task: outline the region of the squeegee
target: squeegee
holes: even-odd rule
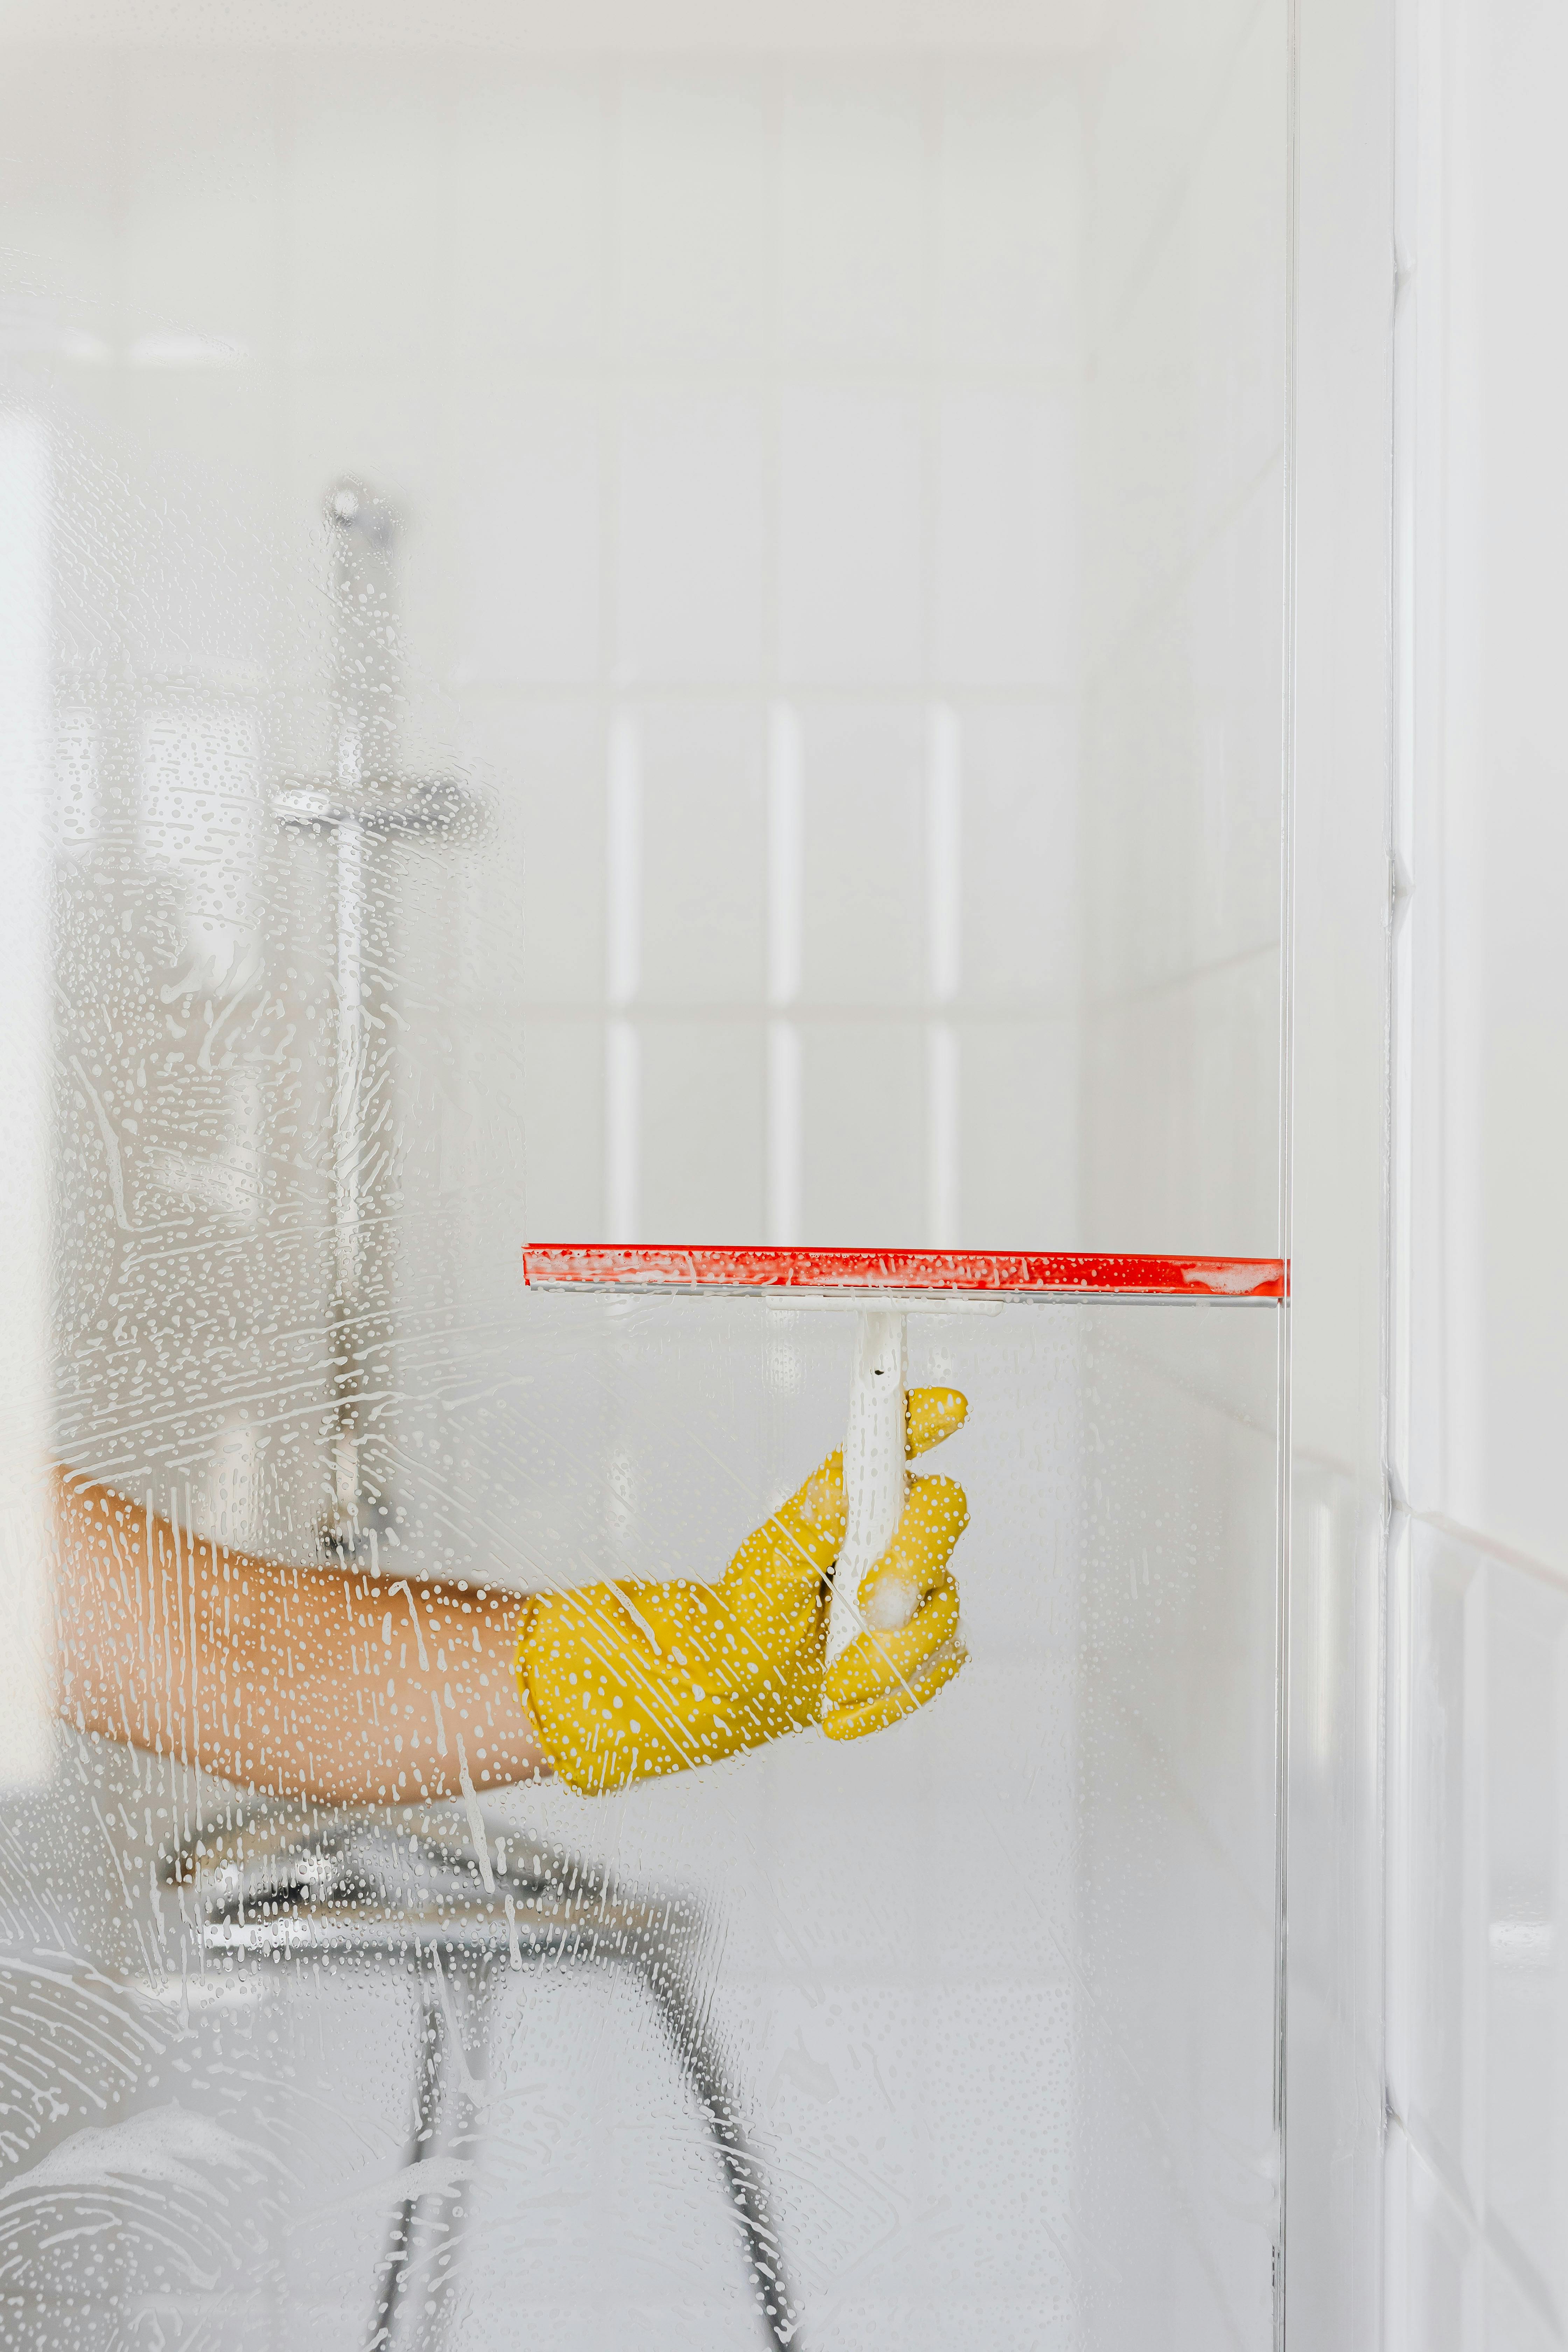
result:
[[[998,1314],[1009,1299],[1063,1297],[1281,1299],[1286,1294],[1286,1267],[1277,1259],[896,1249],[882,1251],[793,1246],[529,1244],[523,1251],[525,1281],[535,1288],[574,1290],[585,1286],[634,1293],[754,1296],[795,1309],[853,1311],[857,1319],[844,1454],[847,1528],[834,1577],[826,1658],[828,1667],[864,1627],[856,1601],[863,1579],[892,1540],[906,1497],[905,1409],[908,1316],[912,1312]]]

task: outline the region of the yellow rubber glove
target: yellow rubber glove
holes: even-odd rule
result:
[[[832,1738],[856,1738],[912,1711],[960,1670],[965,1655],[956,1636],[958,1599],[948,1559],[968,1517],[962,1489],[942,1476],[915,1478],[894,1542],[862,1580],[858,1603],[870,1626],[840,1656],[823,1687],[829,1571],[845,1535],[846,1507],[841,1454],[836,1452],[740,1549],[719,1584],[620,1580],[530,1600],[518,1628],[515,1667],[520,1695],[558,1775],[586,1794],[713,1761],[821,1719]],[[962,1424],[968,1406],[957,1391],[922,1388],[908,1396],[906,1454],[926,1452]],[[912,1602],[916,1612],[900,1632],[875,1630],[899,1622]]]

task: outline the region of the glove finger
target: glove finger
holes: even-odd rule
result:
[[[867,1632],[849,1643],[824,1678],[825,1713],[855,1706],[874,1696],[911,1685],[926,1664],[955,1633],[959,1617],[959,1589],[950,1570],[943,1567],[933,1589],[924,1598],[910,1621],[899,1632]]]
[[[842,1454],[837,1449],[743,1545],[731,1570],[772,1583],[818,1585],[825,1580],[843,1543],[847,1517]],[[968,1402],[955,1390],[928,1386],[910,1391],[906,1401],[906,1456],[930,1450],[963,1425]],[[934,1482],[960,1495],[950,1480]],[[933,1481],[914,1482],[922,1488]]]
[[[911,1479],[909,1498],[892,1543],[862,1580],[857,1601],[868,1628],[841,1654],[824,1680],[825,1706],[828,1708],[857,1704],[877,1692],[908,1680],[953,1631],[958,1614],[958,1590],[947,1562],[968,1518],[964,1491],[950,1479],[936,1475]]]
[[[824,1716],[823,1730],[833,1740],[848,1740],[871,1733],[917,1710],[962,1671],[969,1657],[960,1640],[953,1639],[946,1643],[908,1680],[876,1693],[858,1704],[844,1706]]]
[[[733,1559],[724,1582],[752,1581],[761,1589],[804,1589],[815,1595],[824,1584],[843,1541],[847,1515],[841,1453],[836,1450],[763,1525],[747,1538]]]
[[[968,1412],[967,1399],[959,1391],[948,1387],[926,1386],[909,1391],[906,1399],[906,1458],[911,1459],[939,1444],[963,1424]]]
[[[868,1624],[879,1630],[895,1630],[907,1624],[918,1601],[935,1590],[968,1519],[965,1491],[951,1478],[936,1474],[910,1477],[904,1509],[891,1542],[861,1580],[856,1603]]]

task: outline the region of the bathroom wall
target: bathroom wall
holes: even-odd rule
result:
[[[306,766],[322,678],[282,583],[307,557],[329,481],[357,471],[400,507],[409,730],[457,751],[498,810],[486,887],[521,942],[514,971],[473,975],[499,1068],[526,1023],[531,1228],[536,1235],[1057,1243],[1077,1231],[1077,456],[1082,159],[1073,28],[1043,11],[1021,57],[771,58],[578,59],[448,52],[426,65],[394,48],[83,52],[68,121],[58,122],[48,57],[19,53],[11,79],[17,233],[75,307],[58,353],[73,394],[146,445],[149,470],[211,525],[207,579],[183,581],[156,617],[153,665],[222,694],[259,666],[298,683],[289,724]],[[273,563],[225,565],[220,548],[272,548]],[[856,1192],[856,1169],[881,1171],[874,1202]]]
[[[1078,512],[1082,238],[1081,26],[1046,8],[1005,60],[977,41],[844,58],[830,41],[787,58],[730,38],[706,54],[551,56],[527,38],[488,53],[320,47],[321,25],[251,51],[86,39],[78,51],[16,46],[6,73],[8,215],[28,257],[11,330],[21,358],[48,381],[71,496],[93,507],[111,593],[62,589],[56,617],[67,841],[92,904],[95,848],[118,824],[168,906],[158,984],[244,1029],[261,970],[282,1027],[331,1020],[331,851],[276,842],[264,805],[271,774],[328,772],[332,679],[323,499],[350,473],[395,503],[401,769],[458,772],[489,809],[486,846],[441,878],[415,856],[383,893],[420,1081],[392,1073],[405,1134],[431,1138],[423,1218],[407,1210],[386,1276],[401,1329],[455,1297],[472,1328],[506,1311],[523,1234],[1069,1244],[1079,1237]],[[245,1073],[192,1069],[162,1131],[144,1104],[117,1144],[147,1213],[212,1212],[247,1344],[268,1365],[284,1326],[300,1424],[328,1411],[329,1200],[319,1182],[274,1209],[258,1168],[275,1135],[321,1127],[323,1104],[283,1104]],[[214,1523],[308,1558],[321,1507],[309,1452],[218,1414],[204,1372],[187,1398],[203,1433],[175,1465]],[[293,911],[289,946],[272,955],[247,917],[258,860]],[[444,1268],[412,1261],[468,1187],[473,1211]],[[81,965],[89,1021],[108,1002],[92,956]],[[100,1378],[89,1452],[106,1467]],[[98,1274],[71,1265],[90,1323]],[[83,1160],[102,1148],[84,1096]]]
[[[1336,0],[1302,14],[1299,26],[1292,234],[1295,371],[1292,499],[1295,643],[1291,702],[1290,1048],[1289,1247],[1290,1258],[1289,1734],[1286,1819],[1287,2284],[1292,2335],[1309,2347],[1368,2352],[1382,2342],[1384,2107],[1384,1669],[1389,746],[1391,739],[1391,281],[1394,86],[1390,11],[1363,0]]]
[[[1288,26],[1284,8],[1215,1],[1196,9],[1111,11],[1085,97],[1086,202],[1081,807],[1082,998],[1078,1157],[1080,1234],[1089,1246],[1282,1251],[1281,1107],[1287,212]],[[1249,1685],[1227,1638],[1178,1635],[1157,1672],[1144,1672],[1146,1627],[1136,1614],[1104,1626],[1099,1676],[1163,1790],[1156,1839],[1182,1862],[1168,1884],[1130,1862],[1104,1958],[1129,1915],[1162,1911],[1178,1882],[1194,1889],[1229,1953],[1257,1955],[1274,1901],[1275,1837],[1237,1818],[1234,1756],[1193,1749],[1192,1711],[1248,1728],[1251,1785],[1268,1776],[1277,1727],[1275,1689]],[[1278,1360],[1238,1382],[1230,1350],[1176,1314],[1105,1334],[1115,1385],[1170,1436],[1151,1481],[1259,1496],[1276,1465]],[[1223,1623],[1253,1653],[1276,1642],[1282,1562],[1273,1510],[1234,1527],[1225,1548]],[[1262,2241],[1280,2218],[1278,2148],[1234,2140],[1226,2176],[1239,2235]],[[1133,2174],[1147,2158],[1140,2118],[1107,2104],[1096,2120],[1097,2152],[1108,2170]],[[1181,2074],[1217,2084],[1239,2061],[1239,2044],[1215,2013],[1212,2038],[1186,2036]],[[1095,1849],[1120,1814],[1114,1775],[1085,1777],[1084,1805]],[[1181,2110],[1169,2018],[1149,2041],[1155,2096]],[[1159,2308],[1128,2302],[1118,2311],[1117,2342],[1152,2341],[1162,2330]],[[1175,1910],[1167,1920],[1173,1952],[1183,1940]],[[1255,2082],[1253,2113],[1275,2085]]]
[[[83,50],[69,121],[55,123],[45,54],[16,53],[11,171],[29,264],[71,295],[58,360],[72,394],[127,434],[210,545],[205,573],[166,583],[151,666],[210,698],[261,673],[289,675],[299,763],[317,762],[324,653],[284,583],[307,561],[327,482],[356,469],[400,504],[410,735],[458,749],[500,812],[487,888],[504,894],[521,941],[516,974],[475,977],[499,1056],[526,1021],[531,1231],[668,1238],[694,1218],[713,1236],[1273,1251],[1277,1235],[1283,149],[1279,12],[1215,0],[1160,26],[1114,10],[1087,52],[1081,26],[1041,11],[1022,58],[773,63],[443,58],[432,73],[392,49]],[[873,1212],[851,1175],[871,1155],[884,1172]],[[260,567],[219,557],[247,536],[277,551]]]
[[[323,496],[348,471],[397,505],[404,769],[456,764],[489,802],[492,833],[462,884],[401,910],[403,965],[450,1016],[438,1193],[468,1164],[527,1178],[456,1278],[479,1314],[497,1300],[501,1232],[1272,1251],[1278,1249],[1284,37],[1280,11],[1209,0],[1170,19],[1037,12],[1007,60],[942,35],[898,56],[773,55],[581,57],[320,47],[321,29],[247,53],[84,43],[58,107],[59,52],[17,46],[10,76],[12,215],[39,285],[17,315],[64,407],[116,448],[115,534],[138,578],[120,648],[84,614],[61,643],[81,690],[63,742],[75,839],[88,855],[111,771],[174,894],[216,856],[237,867],[260,844],[201,836],[207,776],[323,772],[329,740]],[[158,1179],[246,1201],[265,1109],[214,1080],[205,1154],[159,1147]],[[287,884],[307,939],[331,882],[300,854]],[[132,708],[103,709],[104,664],[139,672]],[[269,1540],[310,1537],[303,1493],[275,1513]],[[269,977],[290,1018],[315,1017],[283,971]],[[234,1432],[230,1485],[258,1482]]]
[[[1091,1246],[1275,1251],[1279,1247],[1280,913],[1283,777],[1282,700],[1285,388],[1287,58],[1284,11],[1252,0],[1209,0],[1156,17],[1129,9],[1090,84],[1086,136],[1088,165],[1085,380],[1082,1104],[1079,1145],[1081,1232]]]
[[[1444,4],[1405,9],[1400,21],[1400,701],[1395,1071],[1397,1273],[1393,1438],[1396,1510],[1391,1555],[1389,2210],[1391,2346],[1420,2352],[1547,2351],[1568,2341],[1568,1557],[1562,1503],[1564,1284],[1554,1238],[1568,1128],[1568,997],[1561,903],[1565,777],[1561,705],[1564,496],[1556,393],[1564,364],[1563,320],[1551,287],[1568,185],[1552,110],[1568,68],[1568,41],[1558,12]]]

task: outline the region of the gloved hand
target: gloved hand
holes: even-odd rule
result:
[[[529,1601],[518,1629],[515,1664],[519,1693],[558,1775],[588,1794],[719,1759],[820,1719],[830,1737],[847,1739],[875,1730],[920,1706],[961,1669],[966,1656],[957,1634],[958,1594],[947,1560],[968,1518],[963,1491],[942,1475],[911,1478],[909,1499],[892,1544],[863,1579],[858,1602],[869,1628],[847,1646],[823,1684],[830,1570],[845,1535],[846,1506],[841,1454],[836,1452],[740,1549],[719,1584],[619,1580]],[[952,1389],[925,1388],[908,1395],[906,1452],[912,1457],[938,1444],[963,1423],[967,1401]]]

